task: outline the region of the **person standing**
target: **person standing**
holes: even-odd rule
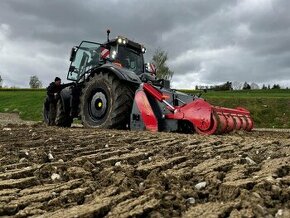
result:
[[[57,110],[57,103],[60,98],[60,94],[61,90],[71,85],[72,84],[61,84],[61,79],[58,77],[56,77],[54,81],[55,82],[49,83],[51,84],[47,87],[47,91],[49,106],[49,113],[48,117],[49,121],[48,125],[53,126],[57,124],[55,122]]]

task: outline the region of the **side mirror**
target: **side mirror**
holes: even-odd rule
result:
[[[153,75],[156,75],[156,66],[152,63],[146,63],[145,66],[145,71]]]
[[[70,56],[70,60],[72,63],[75,59],[76,55],[77,47],[73,47],[71,50]]]

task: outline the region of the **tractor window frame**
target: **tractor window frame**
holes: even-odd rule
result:
[[[71,61],[68,73],[67,74],[67,80],[74,81],[79,81],[83,76],[87,70],[87,69],[89,66],[90,65],[86,65],[92,60],[92,56],[90,53],[90,48],[95,48],[92,45],[96,45],[95,46],[96,48],[91,50],[95,50],[97,52],[101,46],[104,46],[104,44],[90,41],[82,41],[77,47],[75,60],[73,61]],[[87,55],[89,56],[87,58],[86,56],[86,60],[82,59]],[[80,50],[84,51],[80,54]],[[91,47],[89,46],[87,45],[91,45],[92,46]],[[85,52],[86,54],[86,55],[84,54]],[[84,46],[85,45],[86,45],[88,46]]]

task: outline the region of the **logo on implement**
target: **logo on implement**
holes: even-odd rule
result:
[[[105,59],[109,58],[110,52],[108,49],[104,48],[102,48],[101,52],[101,56],[104,60]]]

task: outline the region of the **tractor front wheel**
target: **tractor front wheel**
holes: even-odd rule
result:
[[[85,127],[96,128],[111,128],[124,129],[129,123],[130,115],[133,103],[133,97],[134,93],[131,87],[127,86],[121,81],[113,75],[107,72],[100,72],[91,77],[84,87],[80,100],[80,111],[82,122]]]

